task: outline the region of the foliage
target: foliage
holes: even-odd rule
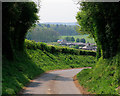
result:
[[[68,36],[64,38],[66,39],[64,40],[74,42],[75,40],[75,38],[74,37],[70,37]]]
[[[50,47],[43,43],[36,43],[33,41],[28,41],[27,39],[26,44],[27,49],[26,47],[25,54],[24,52],[22,53],[20,52],[16,53],[16,59],[13,61],[12,62],[5,58],[3,58],[3,78],[2,83],[3,81],[3,89],[2,91],[3,95],[10,95],[17,94],[20,90],[22,88],[32,79],[36,76],[40,75],[42,73],[50,70],[63,69],[71,68],[88,67],[93,67],[95,64],[95,57],[93,56],[88,56],[76,55],[72,53],[66,54],[65,53],[64,55],[66,48],[62,54],[62,52],[54,53],[57,51],[63,51],[62,48],[59,49],[53,46]],[[71,49],[74,51],[77,51],[73,49]]]
[[[79,45],[76,45],[75,48],[78,49],[79,49]]]
[[[119,73],[120,65],[119,67],[120,63],[120,54],[118,54],[112,58],[108,59],[104,59],[101,57],[95,66],[91,69],[86,69],[82,71],[78,74],[77,75],[78,80],[79,78],[80,85],[84,86],[84,87],[89,89],[87,90],[93,93],[100,94],[118,94],[118,90],[117,89],[120,85],[120,77]]]
[[[74,25],[64,25],[60,24],[62,25],[56,24],[37,24],[41,27],[45,27],[50,28],[59,33],[61,37],[62,36],[66,36],[77,35],[79,34],[76,32],[76,26]]]
[[[43,41],[41,42],[53,42],[57,41],[59,35],[60,36],[67,35],[68,36],[75,35],[79,34],[76,32],[76,26],[74,25],[65,25],[51,24],[38,24],[34,29],[33,27],[31,31],[30,29],[26,37],[28,40],[34,40],[39,42]],[[66,39],[67,41],[71,41],[71,38],[67,37]]]
[[[112,3],[94,2],[83,2],[79,5],[81,5],[81,11],[77,14],[76,18],[80,26],[80,31],[86,34],[86,33],[91,35],[94,39],[97,44],[97,58],[98,62],[97,62],[96,66],[91,69],[86,69],[81,72],[77,75],[77,77],[79,80],[80,84],[89,89],[88,90],[88,91],[98,94],[110,94],[114,95],[119,93],[117,88],[120,86],[120,77],[119,73],[120,65],[120,53],[119,55],[120,49],[119,51],[120,45],[120,30],[118,26],[120,22],[119,23],[120,19],[120,3],[110,2]]]
[[[80,38],[80,42],[85,43],[86,43],[86,41],[83,37],[81,40]]]
[[[76,42],[79,42],[81,40],[78,38],[77,37]]]
[[[48,27],[40,27],[37,25],[36,27],[31,30],[30,29],[30,33],[29,31],[26,37],[28,40],[35,40],[37,42],[54,42],[58,40],[59,34],[59,33],[52,29],[47,26]]]
[[[96,56],[96,52],[92,51],[85,50],[81,50],[72,48],[65,47],[51,46],[46,45],[46,43],[32,41],[30,40],[25,40],[26,42],[26,47],[27,49],[31,49],[35,50],[39,49],[44,51],[44,50],[48,52],[52,52],[52,54],[54,49],[54,53],[57,53],[55,54],[60,53],[70,54],[81,55],[87,55]]]
[[[66,41],[70,41],[75,42],[75,38],[73,36],[71,37],[68,36],[66,37],[65,38]],[[77,38],[76,41],[77,42],[87,43],[85,42],[87,41],[83,38],[81,39]]]
[[[26,53],[16,52],[16,56],[14,60],[15,61],[10,61],[5,57],[3,57],[2,73],[2,94],[3,96],[6,95],[10,94],[13,95],[17,94],[20,90],[22,88],[33,78],[41,73],[42,73],[45,71],[43,70],[39,67],[38,67],[37,63],[34,62],[36,61],[32,61],[30,55],[29,57],[28,53]]]
[[[66,37],[65,40],[67,41],[71,41],[71,37]]]
[[[76,17],[78,22],[80,25],[80,31],[82,32],[89,33],[95,40],[97,44],[97,47],[99,51],[96,51],[100,53],[98,53],[98,57],[103,56],[103,58],[109,58],[114,56],[120,51],[119,49],[120,35],[119,31],[120,33],[119,23],[120,25],[120,8],[119,3],[111,2],[112,3],[94,2],[83,2],[79,5],[81,5],[81,11],[79,12],[78,13]]]
[[[67,35],[71,36],[72,35],[77,35],[78,33],[76,31],[76,26],[74,25],[65,25],[51,24],[38,24],[38,25],[30,30],[29,29],[26,37],[28,40],[34,40],[38,42],[48,42],[46,43],[51,42],[56,42],[58,40],[58,36]],[[71,38],[67,38],[67,41],[71,41]]]
[[[38,16],[36,14],[38,10],[37,11],[36,4],[33,2],[3,2],[2,5],[2,18],[3,16],[2,20],[3,24],[2,22],[3,35],[2,33],[3,39],[2,38],[3,46],[3,55],[5,55],[8,59],[13,60],[14,55],[14,51],[16,50],[23,51],[24,49],[24,39],[28,29],[36,22],[37,19],[38,21]]]
[[[71,41],[74,42],[75,41],[74,37],[71,37]]]
[[[83,37],[86,41],[87,42],[91,43],[95,43],[94,39],[93,38],[89,38],[89,35],[85,34],[86,35],[80,35],[68,36],[60,36],[59,39],[65,39],[66,41],[66,37],[74,37],[76,41],[77,38],[82,39]]]

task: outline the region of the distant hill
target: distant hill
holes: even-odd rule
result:
[[[61,25],[79,25],[75,22],[45,22],[40,24],[51,24],[58,25],[56,24]]]

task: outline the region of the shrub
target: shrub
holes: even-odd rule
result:
[[[78,38],[77,37],[76,42],[79,42],[81,40]]]
[[[51,46],[51,53],[56,53],[56,48],[53,46]]]
[[[80,38],[80,42],[85,43],[86,43],[86,41],[83,37],[81,40]]]
[[[74,37],[71,37],[71,41],[74,42],[75,41]]]

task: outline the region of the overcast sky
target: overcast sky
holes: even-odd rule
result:
[[[40,23],[47,22],[77,22],[75,17],[77,13],[79,10],[78,8],[79,6],[75,4],[76,3],[72,0],[41,0],[40,6],[41,4],[41,6],[39,14],[40,16]]]

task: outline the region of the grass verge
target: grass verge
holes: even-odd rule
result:
[[[88,89],[89,92],[99,94],[114,94],[114,96],[115,96],[116,93],[116,95],[120,94],[120,89],[118,88],[120,85],[120,73],[119,75],[120,71],[119,73],[120,65],[120,54],[119,54],[114,57],[110,59],[102,59],[102,56],[99,60],[95,66],[91,69],[85,69],[81,71],[81,72],[77,74],[77,77],[79,81],[80,85],[81,85]]]

